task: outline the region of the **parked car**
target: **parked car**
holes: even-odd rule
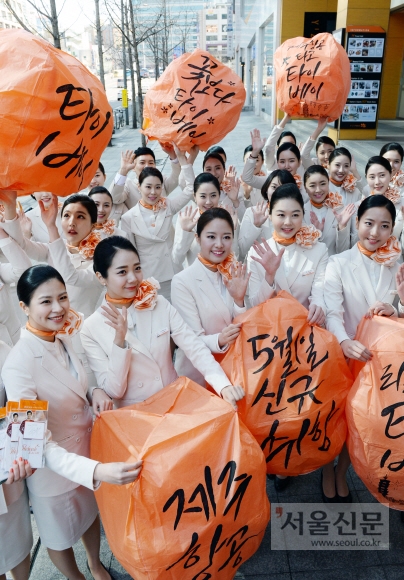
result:
[[[150,77],[149,72],[147,68],[141,68],[140,70],[140,74],[141,78],[148,78]]]

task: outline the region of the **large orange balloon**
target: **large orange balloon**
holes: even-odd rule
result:
[[[198,49],[191,53],[186,53],[171,63],[158,80],[145,94],[143,133],[151,139],[156,139],[163,143],[174,142],[182,150],[189,150],[195,144],[204,151],[224,138],[237,124],[246,95],[242,80],[227,66],[221,63],[208,52]]]
[[[390,508],[404,510],[404,340],[404,320],[376,316],[372,319],[363,319],[359,327],[355,338],[373,353],[373,358],[362,367],[348,396],[346,408],[348,427],[348,448],[354,469],[368,489],[379,502],[389,504]]]
[[[293,38],[286,41],[275,51],[274,60],[276,75],[276,95],[279,108],[290,115],[296,117],[309,117],[317,119],[321,117],[328,117],[330,121],[337,119],[342,113],[350,88],[351,82],[350,63],[346,51],[329,33],[321,33],[309,39],[302,37]]]
[[[259,446],[228,403],[182,376],[176,381],[142,403],[103,413],[95,423],[92,436],[91,453],[93,458],[104,462],[143,460],[143,467],[139,478],[130,486],[120,487],[103,483],[96,495],[107,537],[113,553],[135,580],[190,580],[197,578],[228,580],[233,578],[239,566],[256,551],[262,540],[269,517],[269,506],[265,486],[265,461]]]
[[[347,429],[344,410],[347,393],[352,384],[352,379],[341,349],[335,336],[324,329],[307,324],[307,310],[286,291],[281,291],[277,296],[237,317],[234,322],[242,322],[240,335],[228,352],[221,365],[233,384],[241,384],[247,394],[238,404],[240,417],[260,444],[266,458],[268,472],[280,475],[297,475],[310,472],[331,461],[338,455],[345,441]]]
[[[81,190],[89,184],[98,167],[99,160],[112,135],[113,123],[112,112],[101,83],[74,57],[57,49],[49,43],[23,30],[0,30],[0,189],[17,190],[19,195],[25,195],[37,191],[50,191],[62,197]]]

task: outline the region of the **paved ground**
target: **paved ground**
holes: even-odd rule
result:
[[[257,553],[241,567],[236,576],[237,579],[262,580],[266,579],[277,580],[404,580],[404,527],[398,512],[390,511],[390,550],[386,551],[270,551],[270,527]],[[269,136],[270,126],[250,113],[243,113],[236,129],[225,138],[221,144],[228,154],[228,163],[235,165],[241,174],[243,163],[243,150],[249,143],[249,130],[258,126],[264,136]],[[274,489],[272,481],[267,481],[268,496],[271,502],[310,503],[321,502],[319,471],[294,479],[288,489],[278,494]],[[359,170],[362,174],[367,158],[378,153],[384,142],[403,139],[404,122],[393,121],[379,123],[379,137],[376,141],[362,142],[347,141],[343,143],[354,153]],[[113,138],[113,147],[108,147],[102,158],[108,175],[108,184],[119,167],[120,150],[128,148],[134,149],[140,145],[140,135],[136,131],[129,129],[120,129]],[[31,575],[32,580],[56,580],[64,577],[54,568],[47,556],[46,551],[41,547],[36,558]],[[131,577],[127,574],[112,555],[105,537],[103,535],[101,551],[102,560],[117,580],[130,580]],[[362,503],[375,501],[351,468],[349,475],[349,484],[354,500]],[[312,133],[315,123],[310,121],[294,121],[287,127],[296,134],[298,141],[303,141]],[[74,548],[80,568],[88,580],[92,578],[86,568],[85,554],[82,546],[79,542]],[[151,146],[155,149],[158,165],[165,172],[170,169],[166,156],[156,143],[152,141]],[[201,159],[196,164],[197,171],[201,169]]]

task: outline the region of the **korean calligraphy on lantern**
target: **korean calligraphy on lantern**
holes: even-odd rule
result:
[[[103,113],[94,102],[92,90],[74,85],[70,83],[56,88],[55,93],[60,96],[60,103],[59,114],[63,129],[66,122],[66,130],[70,135],[73,123],[75,134],[78,138],[77,143],[72,143],[69,151],[64,150],[65,144],[61,145],[60,152],[47,153],[48,147],[55,142],[57,144],[59,140],[63,143],[65,142],[63,131],[59,130],[49,133],[36,150],[36,156],[43,154],[42,163],[46,168],[57,169],[66,166],[65,180],[71,176],[80,178],[79,189],[82,184],[87,170],[93,165],[94,161],[90,153],[90,142],[96,139],[107,128],[111,121],[111,111]],[[91,171],[95,171],[93,166]]]

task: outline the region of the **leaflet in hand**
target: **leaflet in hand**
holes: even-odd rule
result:
[[[21,400],[20,402],[8,401],[5,413],[0,413],[0,478],[4,479],[1,474],[8,473],[12,465],[13,461],[20,457],[28,461],[32,468],[40,468],[44,467],[44,457],[45,439],[47,427],[48,405],[48,401],[28,400]]]

